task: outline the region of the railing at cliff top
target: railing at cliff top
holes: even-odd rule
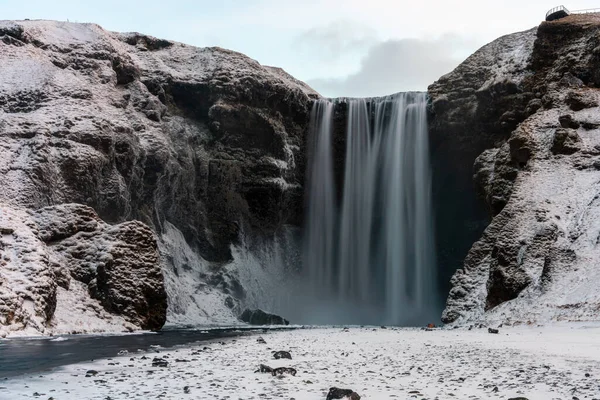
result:
[[[596,13],[600,13],[600,8],[594,8],[592,9],[588,9],[571,11],[570,13],[573,14],[587,14]]]
[[[546,19],[553,14],[562,13],[566,14],[566,16],[573,14],[585,14],[600,13],[600,8],[585,9],[579,10],[569,11],[565,6],[561,5],[553,8],[547,12],[546,17]],[[557,17],[560,18],[562,17]]]
[[[568,15],[572,14],[571,13],[567,8],[562,5],[553,8],[549,11],[547,12],[546,17],[547,18],[551,15],[558,12],[562,11],[566,13]]]

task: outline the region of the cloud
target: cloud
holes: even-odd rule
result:
[[[363,53],[374,44],[378,42],[377,34],[375,30],[365,25],[350,21],[337,20],[328,25],[311,28],[298,36],[294,41],[294,46],[301,51],[314,54],[323,60],[331,61],[339,59],[351,53]]]
[[[446,35],[434,40],[420,39],[404,39],[390,40],[377,43],[371,46],[362,60],[359,71],[342,78],[327,78],[313,79],[307,82],[324,96],[337,97],[343,96],[354,97],[380,96],[402,91],[424,91],[427,87],[441,76],[453,70],[464,58],[467,48],[469,53],[474,46],[473,41],[466,40],[456,35]]]

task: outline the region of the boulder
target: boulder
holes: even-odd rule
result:
[[[65,318],[75,322],[80,317],[77,312],[83,309],[96,310],[96,314],[90,316],[101,319],[113,314],[129,322],[113,329],[128,330],[132,328],[158,330],[163,326],[166,320],[167,302],[156,239],[152,231],[139,221],[130,221],[112,226],[100,219],[92,208],[78,204],[65,204],[47,207],[33,211],[17,208],[0,203],[0,224],[13,233],[2,235],[0,247],[12,250],[3,257],[0,291],[0,324],[8,326],[11,330],[32,329],[40,333],[52,332]],[[57,310],[57,304],[72,304],[76,307],[68,310]],[[19,285],[16,281],[27,282],[27,285]],[[94,330],[93,325],[86,328]]]
[[[253,310],[247,309],[240,315],[240,320],[249,324],[254,325],[289,325],[289,321],[288,321],[281,317],[273,314],[266,313],[265,311],[258,309]]]
[[[77,305],[90,299],[101,303],[99,310],[107,311],[100,319],[87,315],[87,330],[109,329],[102,319],[121,317],[130,323],[127,329],[157,329],[165,321],[166,293],[170,294],[170,311],[175,315],[214,314],[205,310],[204,296],[222,299],[222,313],[233,321],[246,295],[237,278],[237,270],[226,267],[233,258],[232,249],[243,235],[267,242],[286,225],[299,225],[302,219],[306,135],[312,101],[320,95],[280,69],[264,66],[244,55],[217,47],[198,48],[137,33],[114,33],[93,24],[28,20],[24,21],[0,21],[0,127],[0,202],[16,209],[33,211],[63,204],[76,204],[87,209],[72,216],[78,219],[47,227],[40,237],[61,250],[52,251],[51,269],[42,268],[33,280],[45,288],[29,296],[13,294],[16,285],[10,284],[1,306],[10,311],[0,313],[0,324],[27,319],[18,309],[35,305],[32,313],[40,318],[40,330],[66,302],[55,302],[55,293],[77,292]],[[68,310],[59,310],[64,318],[54,318],[52,329],[67,329]],[[105,242],[116,244],[106,251]],[[28,71],[28,79],[22,79],[22,71]]]
[[[331,388],[330,388],[326,398],[326,400],[344,399],[355,400],[360,400],[361,397],[355,392],[353,390],[349,389],[342,389],[334,387],[333,387]]]

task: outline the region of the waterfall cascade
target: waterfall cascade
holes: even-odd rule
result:
[[[329,100],[319,100],[314,105],[311,124],[311,148],[307,178],[307,210],[304,246],[304,270],[313,296],[319,299],[319,307],[331,307],[330,313],[337,313],[339,318],[330,315],[330,323],[410,324],[431,321],[435,298],[435,267],[430,194],[430,172],[426,114],[426,95],[419,93],[402,93],[391,96],[372,99],[340,99],[335,102],[347,104],[346,147],[344,165],[335,165],[333,151],[334,115],[336,104]],[[338,192],[335,185],[334,170],[343,166],[343,189]]]

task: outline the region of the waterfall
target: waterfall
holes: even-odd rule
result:
[[[312,161],[307,174],[307,189],[311,193],[307,207],[309,215],[305,229],[304,264],[308,266],[310,282],[318,282],[320,287],[332,287],[335,274],[335,238],[334,240],[336,215],[335,206],[335,185],[333,175],[332,147],[331,140],[332,136],[334,103],[320,99],[314,105],[312,110],[310,127],[312,143],[309,147],[309,157]]]
[[[426,113],[426,95],[419,93],[402,93],[391,96],[371,99],[341,99],[336,101],[322,100],[315,102],[311,123],[311,145],[307,178],[307,209],[305,229],[304,265],[310,288],[321,301],[331,302],[333,311],[344,316],[344,322],[402,324],[422,323],[433,320],[432,310],[435,305],[435,268],[430,188],[431,184]],[[333,132],[335,127],[335,109],[343,105],[347,106],[344,164],[334,162]],[[335,182],[335,168],[343,168],[343,189],[338,193]]]

